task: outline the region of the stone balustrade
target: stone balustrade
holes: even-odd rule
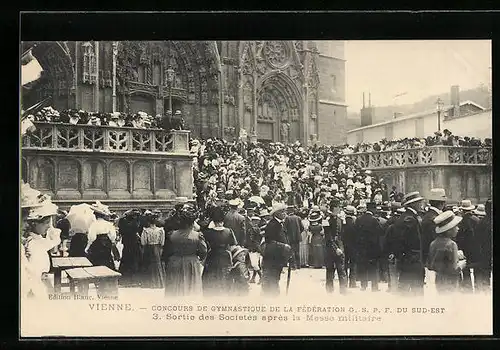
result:
[[[64,151],[95,152],[116,152],[121,154],[132,153],[158,153],[189,154],[189,131],[181,130],[176,130],[169,132],[162,129],[144,129],[125,127],[104,126],[57,123],[35,122],[36,130],[23,138],[23,149],[35,149]]]
[[[397,168],[426,166],[449,165],[464,165],[487,166],[492,164],[492,151],[491,147],[465,147],[443,146],[429,146],[427,147],[386,151],[372,152],[367,152],[347,154],[346,157],[354,161],[360,168],[365,169]]]

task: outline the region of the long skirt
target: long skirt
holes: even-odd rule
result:
[[[300,264],[301,266],[305,266],[309,264],[309,245],[307,242],[307,240],[302,241],[304,242],[300,242],[299,248]]]
[[[139,284],[140,277],[141,261],[141,247],[140,242],[133,240],[127,240],[125,241],[122,239],[123,246],[121,262],[120,261],[119,271],[122,275],[119,282],[123,286],[133,286]]]
[[[163,288],[165,285],[164,280],[165,278],[163,265],[161,259],[162,246],[158,244],[153,245],[145,245],[143,248],[143,270],[142,287],[147,288]]]
[[[446,294],[455,292],[458,290],[459,282],[459,276],[455,275],[451,275],[442,273],[436,273],[435,282],[436,288],[439,294]]]
[[[312,266],[316,268],[320,268],[324,266],[325,259],[324,258],[324,239],[322,235],[320,234],[313,234],[312,239],[311,237],[312,255]]]
[[[202,291],[202,281],[201,279],[202,267],[201,263],[196,255],[190,255],[186,256],[170,256],[166,265],[165,294],[167,296],[192,296],[201,295]]]
[[[229,291],[229,274],[231,267],[231,255],[229,251],[221,250],[223,251],[213,251],[208,254],[202,276],[203,293],[206,295],[218,295],[227,294]]]

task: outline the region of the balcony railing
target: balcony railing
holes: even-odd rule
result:
[[[350,159],[354,161],[360,168],[372,169],[379,168],[391,168],[436,165],[492,165],[492,151],[491,147],[464,147],[442,146],[430,146],[428,147],[386,151],[355,153],[345,155]]]
[[[124,153],[131,152],[135,153],[139,152],[148,153],[189,153],[189,131],[181,130],[176,130],[169,132],[162,129],[143,129],[127,127],[121,127],[86,125],[79,125],[56,123],[35,122],[36,130],[23,138],[23,148],[30,149],[50,149],[54,150],[94,152],[98,151],[107,152],[115,152]]]

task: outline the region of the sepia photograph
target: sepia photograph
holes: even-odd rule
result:
[[[20,49],[20,309],[20,337],[39,337],[324,336],[491,335],[493,331],[492,290],[492,61],[491,40],[401,40],[89,41],[22,41]]]

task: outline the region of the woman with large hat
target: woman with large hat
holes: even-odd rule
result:
[[[314,268],[318,269],[323,267],[325,262],[324,255],[324,233],[322,225],[323,216],[321,211],[315,210],[310,213],[308,218],[309,224],[309,229],[311,233],[311,264]]]
[[[204,295],[221,295],[228,293],[228,275],[232,265],[230,247],[236,245],[237,243],[233,230],[224,226],[224,220],[225,214],[221,207],[214,207],[209,214],[211,221],[208,226],[203,232],[204,237],[208,247],[208,252],[202,276],[203,288]]]
[[[114,225],[111,221],[111,213],[108,207],[99,201],[95,203],[90,206],[93,211],[96,218],[96,221],[91,224],[88,230],[88,244],[87,255],[90,262],[96,266],[106,266],[112,270],[116,270],[114,260],[119,260],[115,244],[116,236],[116,229]]]
[[[436,288],[439,293],[449,293],[457,290],[461,270],[465,268],[466,264],[465,260],[459,260],[458,245],[452,240],[456,237],[458,230],[458,224],[462,221],[461,217],[457,216],[451,211],[445,211],[437,216],[434,220],[436,227],[436,232],[437,236],[430,245],[427,265],[429,269],[436,272]]]
[[[193,205],[186,203],[178,211],[178,224],[177,229],[167,235],[163,256],[165,260],[166,279],[165,288],[165,296],[187,296],[200,295],[202,292],[202,281],[201,276],[203,263],[207,254],[207,247],[203,235],[199,232],[193,230],[194,223],[198,217],[198,213]]]
[[[47,297],[48,293],[52,288],[47,276],[51,266],[49,251],[60,244],[61,240],[60,235],[61,230],[53,227],[53,218],[57,213],[58,207],[50,201],[50,197],[42,195],[39,191],[30,188],[29,185],[24,184],[21,189],[21,197],[22,227],[23,233],[21,249],[21,291],[22,297]]]
[[[162,251],[165,241],[165,232],[163,228],[157,226],[160,213],[146,210],[144,214],[145,225],[141,235],[143,273],[141,287],[146,288],[164,288],[164,271],[162,261],[161,262]]]

